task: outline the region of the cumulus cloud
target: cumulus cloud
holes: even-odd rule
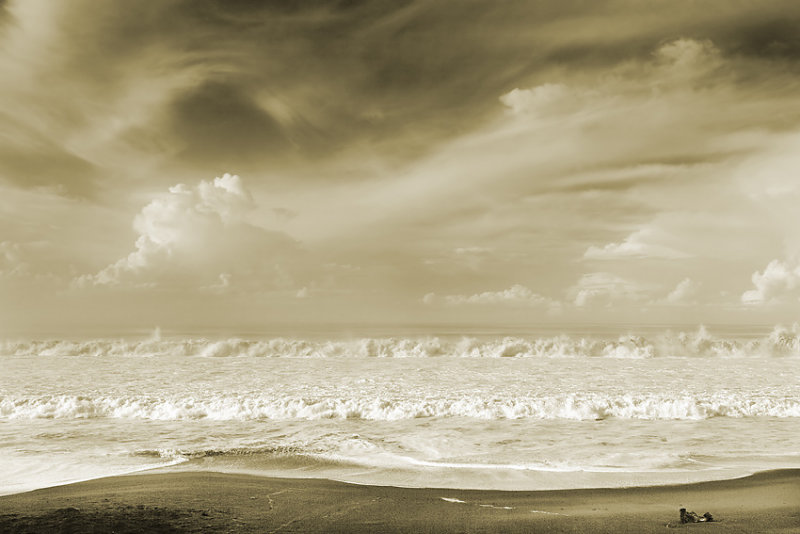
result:
[[[649,258],[672,259],[686,258],[688,255],[674,248],[654,242],[658,236],[651,228],[644,228],[631,234],[620,243],[608,243],[602,247],[590,246],[584,253],[584,259],[593,260],[612,260],[630,258]]]
[[[705,72],[719,66],[722,61],[719,49],[709,40],[698,40],[687,38],[680,38],[664,44],[653,52],[660,67],[669,69],[672,73],[684,76]]]
[[[791,263],[775,259],[770,262],[762,272],[755,272],[752,276],[752,281],[755,288],[744,292],[740,298],[743,303],[751,305],[759,305],[775,303],[797,296],[800,285],[800,263],[793,265]]]
[[[546,306],[554,304],[552,300],[534,292],[530,289],[520,284],[516,284],[507,289],[499,291],[490,291],[469,295],[460,294],[439,296],[434,293],[428,293],[422,298],[425,304],[432,305],[441,303],[448,306],[471,305],[505,305],[528,306]]]
[[[766,149],[750,157],[739,166],[734,175],[746,194],[763,212],[762,218],[773,223],[774,227],[773,231],[784,240],[784,258],[800,258],[800,233],[796,230],[800,224],[800,210],[796,209],[800,202],[800,180],[798,180],[798,168],[800,168],[800,129],[795,131],[771,138]]]
[[[451,2],[289,4],[240,2],[101,3],[79,0],[54,6],[43,0],[7,0],[0,43],[0,99],[7,103],[1,116],[16,134],[0,139],[0,225],[8,230],[1,239],[19,243],[47,239],[64,250],[56,271],[81,287],[185,287],[214,295],[260,285],[279,285],[286,296],[324,291],[333,301],[355,292],[385,295],[387,304],[370,308],[376,319],[396,314],[398,300],[419,297],[432,287],[449,289],[427,299],[441,306],[426,313],[481,314],[498,322],[539,298],[509,287],[507,280],[529,281],[582,305],[620,303],[619,309],[596,308],[596,315],[613,321],[625,307],[686,298],[691,286],[671,288],[684,275],[704,282],[704,297],[734,287],[738,298],[756,265],[763,267],[766,259],[797,257],[779,250],[782,235],[764,231],[768,217],[756,211],[731,180],[742,160],[800,124],[798,80],[791,72],[800,49],[791,23],[799,4],[784,0],[731,8],[718,0],[675,8],[673,1],[655,0],[646,5],[573,2],[457,5]],[[742,171],[774,215],[777,201],[797,196],[796,161],[788,157],[779,166],[757,163]],[[258,214],[244,188],[211,180],[198,186],[197,168],[209,179],[227,169],[249,170],[274,195]],[[53,259],[8,246],[3,270],[52,269]],[[18,200],[7,191],[21,190],[32,200],[45,187],[68,193],[58,206]],[[775,223],[796,239],[795,198]],[[286,236],[266,228],[285,228],[313,252],[292,264],[297,246]],[[130,211],[126,200],[156,191],[164,193]],[[673,238],[630,232],[643,226],[662,230]],[[612,271],[637,282],[596,272],[569,289],[586,271]],[[686,253],[687,262],[634,261],[643,258],[676,259]],[[324,266],[331,262],[354,265],[358,272]],[[231,322],[250,317],[250,309],[228,315]],[[351,306],[330,306],[336,319]],[[759,173],[776,171],[768,186]],[[800,153],[781,145],[778,154]],[[301,269],[323,271],[305,278]],[[123,307],[144,306],[130,298]]]
[[[607,306],[626,301],[641,301],[648,292],[647,288],[638,283],[607,272],[585,273],[569,291],[569,294],[574,295],[573,302],[576,307]]]
[[[769,225],[761,240],[768,242],[769,236],[781,242],[783,250],[782,259],[772,259],[763,270],[752,273],[751,280],[754,287],[741,295],[741,301],[745,304],[756,306],[793,301],[800,295],[800,235],[797,230],[800,220],[800,211],[797,207],[800,200],[797,170],[800,163],[800,134],[796,131],[773,139],[768,148],[745,161],[737,171],[737,178],[748,196],[760,210],[759,215]],[[777,255],[774,249],[761,257],[773,257]]]
[[[133,228],[138,234],[133,252],[93,274],[81,276],[74,281],[77,287],[99,286],[170,287],[181,286],[196,287],[218,292],[227,290],[238,280],[268,285],[281,285],[286,283],[286,274],[282,264],[295,250],[296,245],[288,236],[249,224],[246,219],[247,213],[255,207],[253,198],[237,175],[225,174],[210,181],[202,181],[195,187],[179,184],[169,188],[168,192],[159,196],[146,205],[134,219]]]
[[[697,294],[701,284],[689,278],[685,278],[677,284],[677,285],[665,298],[666,303],[673,304],[680,304],[689,303]]]

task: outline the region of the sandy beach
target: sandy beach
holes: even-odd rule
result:
[[[518,0],[492,1],[0,0],[0,534],[95,533],[658,533],[671,532],[800,533],[800,0]]]
[[[637,488],[518,492],[365,486],[315,479],[281,479],[207,472],[151,473],[101,479],[0,497],[0,533],[68,533],[99,532],[133,533],[174,532],[628,532],[633,533],[664,532],[665,528],[683,531],[800,533],[800,470],[777,470],[733,480],[681,485]],[[709,511],[719,522],[681,525],[678,520],[681,506],[701,514]]]

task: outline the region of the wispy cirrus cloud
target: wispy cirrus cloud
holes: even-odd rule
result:
[[[0,10],[0,98],[4,103],[0,144],[0,241],[7,244],[2,269],[16,277],[1,287],[37,317],[41,304],[23,298],[22,272],[48,277],[48,295],[72,288],[70,310],[83,300],[129,287],[125,302],[142,311],[165,305],[166,298],[144,299],[171,286],[174,297],[223,300],[243,289],[277,288],[305,320],[339,319],[367,308],[383,318],[421,314],[430,319],[503,321],[502,306],[536,313],[539,294],[562,301],[564,318],[648,318],[647,304],[678,317],[674,304],[693,302],[705,314],[710,302],[738,317],[778,315],[777,306],[756,304],[792,302],[791,276],[797,255],[796,180],[800,84],[793,70],[800,53],[795,31],[800,9],[793,1],[730,4],[714,0],[676,10],[672,1],[654,0],[644,8],[624,0],[455,5],[451,2],[254,3],[176,0],[134,4],[76,1],[56,6],[42,0],[8,0]],[[197,177],[223,176],[224,171],[242,175],[251,199],[240,206],[201,192]],[[230,322],[279,307],[255,298],[251,308],[231,304]],[[439,306],[423,306],[418,296],[433,291]],[[328,308],[310,309],[325,298]]]

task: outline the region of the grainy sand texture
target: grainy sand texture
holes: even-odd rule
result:
[[[800,533],[800,470],[778,470],[734,480],[659,487],[520,492],[367,486],[315,479],[277,479],[245,475],[202,472],[144,474],[100,479],[0,498],[0,533],[77,533],[100,532],[131,533],[224,532],[266,533],[273,532],[471,532],[641,533],[673,531],[700,532]],[[678,518],[681,506],[701,514],[709,511],[718,522],[681,525]]]

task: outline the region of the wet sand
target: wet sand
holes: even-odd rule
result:
[[[733,480],[681,485],[637,488],[518,492],[478,490],[418,489],[355,485],[325,480],[268,478],[245,475],[198,472],[151,473],[101,479],[0,497],[0,533],[75,533],[102,532],[129,533],[205,532],[390,532],[473,533],[517,532],[594,533],[705,532],[800,533],[800,470],[777,470]],[[679,509],[683,507],[701,514],[709,511],[718,522],[680,525]]]

